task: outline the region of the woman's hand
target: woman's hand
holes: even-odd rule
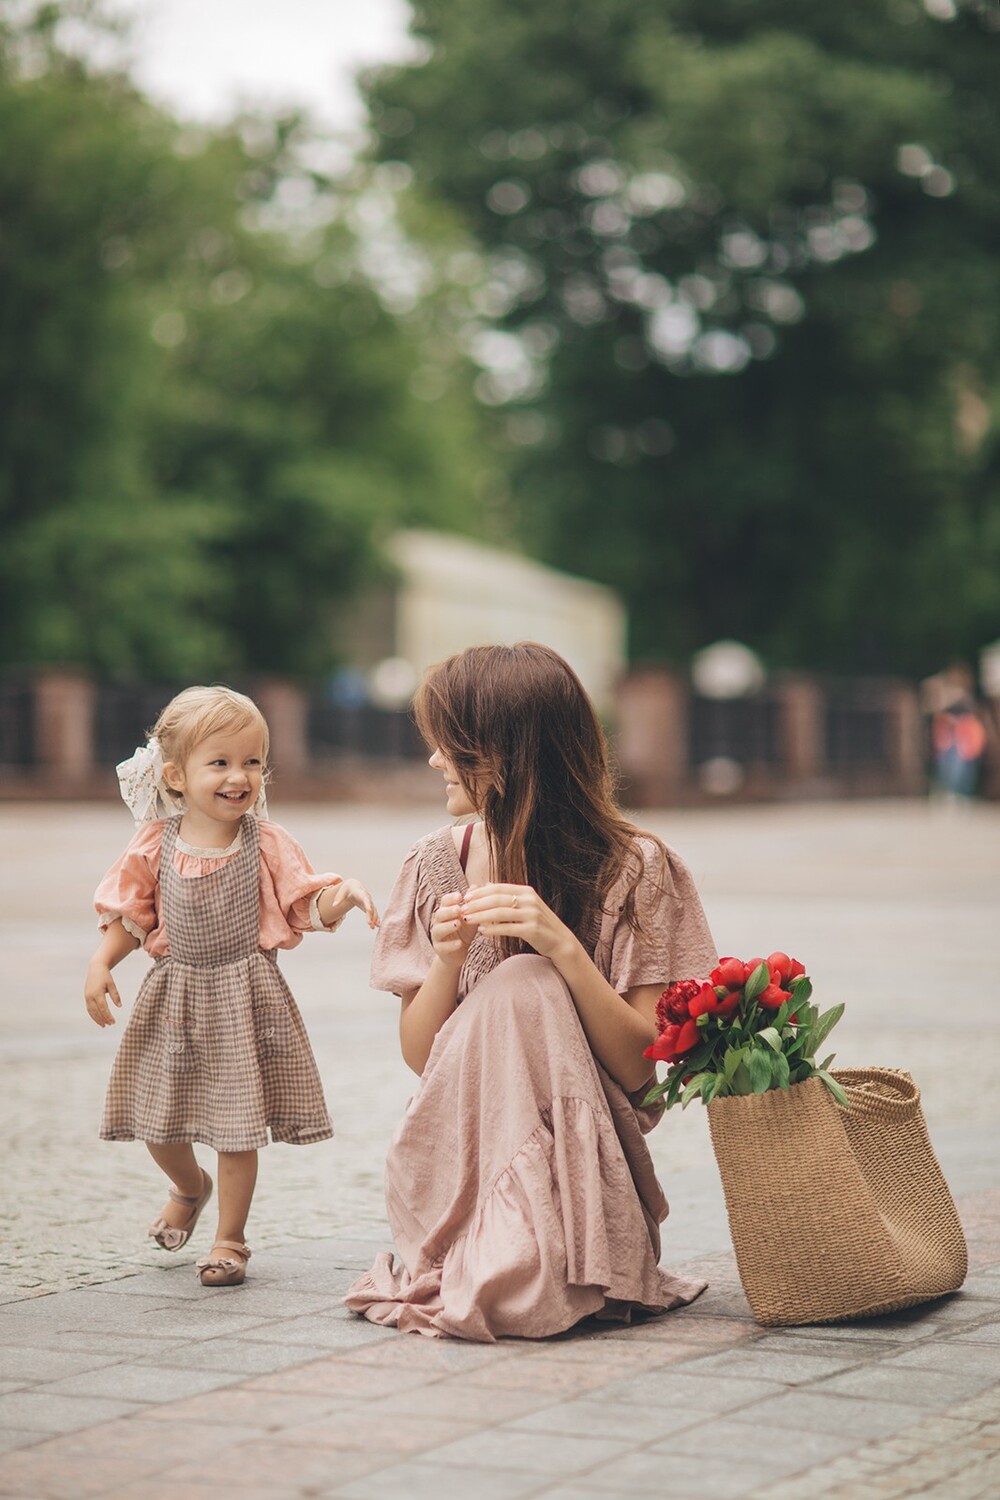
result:
[[[109,998],[116,1007],[121,1008],[121,999],[109,967],[95,958],[88,967],[84,988],[84,995],[88,1013],[93,1021],[100,1026],[104,1027],[115,1024],[107,1002]]]
[[[524,942],[537,953],[550,959],[558,968],[576,954],[580,946],[575,936],[531,886],[492,883],[469,889],[462,901],[461,912],[465,923],[492,937],[510,937]]]
[[[430,935],[436,956],[449,969],[460,970],[476,931],[476,927],[463,919],[462,897],[458,891],[445,894],[432,918]]]

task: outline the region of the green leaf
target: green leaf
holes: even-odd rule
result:
[[[678,1098],[682,1085],[682,1081],[683,1075],[680,1069],[674,1068],[669,1076],[668,1083],[668,1088],[666,1100],[666,1108],[670,1108],[677,1103]]]
[[[829,1073],[824,1070],[817,1070],[817,1074],[823,1081],[839,1105],[849,1110],[850,1104],[847,1095],[837,1080]]]
[[[707,1104],[713,1099],[718,1096],[725,1086],[726,1081],[722,1074],[715,1074],[713,1078],[711,1086],[707,1093],[703,1090],[703,1100]]]
[[[802,975],[791,980],[790,987],[793,993],[793,1008],[801,1001],[808,1001],[813,991],[813,986],[808,976]]]
[[[773,1086],[782,1089],[787,1089],[790,1084],[790,1069],[787,1057],[780,1053],[771,1060],[773,1081]]]
[[[722,1070],[726,1082],[731,1082],[738,1068],[745,1056],[745,1048],[730,1049],[725,1056]]]
[[[746,983],[744,991],[747,1001],[754,1000],[766,987],[770,981],[770,972],[766,962],[762,961],[753,971]]]
[[[741,1061],[735,1072],[731,1081],[731,1089],[733,1094],[743,1096],[748,1095],[754,1092],[748,1067],[745,1061]]]
[[[835,1058],[836,1053],[828,1055],[821,1063],[817,1065],[817,1071],[826,1071]]]
[[[753,1094],[760,1094],[766,1091],[771,1087],[772,1079],[772,1063],[770,1054],[762,1049],[755,1048],[750,1054],[747,1065]]]
[[[648,1091],[641,1102],[641,1107],[646,1107],[656,1103],[664,1097],[668,1091],[670,1085],[668,1081],[658,1083]]]
[[[841,1017],[845,1008],[844,1004],[840,1003],[819,1016],[813,1029],[811,1054],[815,1052]]]
[[[681,1096],[681,1100],[682,1108],[686,1108],[687,1104],[700,1093],[703,1081],[707,1078],[711,1078],[712,1075],[703,1073],[695,1076],[691,1080],[685,1087]]]
[[[761,1030],[758,1034],[759,1038],[763,1041],[776,1053],[782,1052],[782,1040],[779,1031],[772,1025]]]

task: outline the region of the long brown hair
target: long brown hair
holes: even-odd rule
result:
[[[635,887],[643,870],[634,845],[635,828],[623,819],[616,805],[606,738],[590,699],[572,668],[553,649],[527,640],[512,646],[473,646],[428,670],[414,701],[415,721],[425,741],[452,761],[484,821],[495,879],[503,883],[530,884],[591,952],[596,941],[603,903],[612,885],[630,862],[636,863],[625,901],[625,918],[636,929]],[[505,955],[521,951],[521,945],[510,938],[499,940]]]

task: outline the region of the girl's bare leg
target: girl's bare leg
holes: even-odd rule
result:
[[[171,1144],[167,1145],[146,1143],[148,1151],[179,1194],[196,1198],[202,1195],[204,1184],[203,1176],[190,1143]],[[168,1224],[178,1228],[185,1227],[191,1217],[191,1207],[168,1200],[161,1212],[161,1216]]]
[[[257,1179],[258,1151],[253,1150],[241,1152],[219,1152],[218,1157],[218,1204],[219,1212],[216,1245],[221,1255],[233,1257],[233,1250],[219,1247],[221,1240],[244,1244],[246,1220],[248,1216]]]

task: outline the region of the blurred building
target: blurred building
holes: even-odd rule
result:
[[[388,701],[395,683],[402,703],[426,667],[468,646],[534,640],[553,648],[568,660],[601,711],[611,711],[617,685],[625,671],[627,622],[624,607],[612,589],[559,572],[519,555],[452,534],[415,530],[396,532],[385,546],[395,577],[390,584],[372,591],[353,611],[343,639],[353,665],[385,683]],[[378,675],[379,664],[392,662],[397,670]]]

